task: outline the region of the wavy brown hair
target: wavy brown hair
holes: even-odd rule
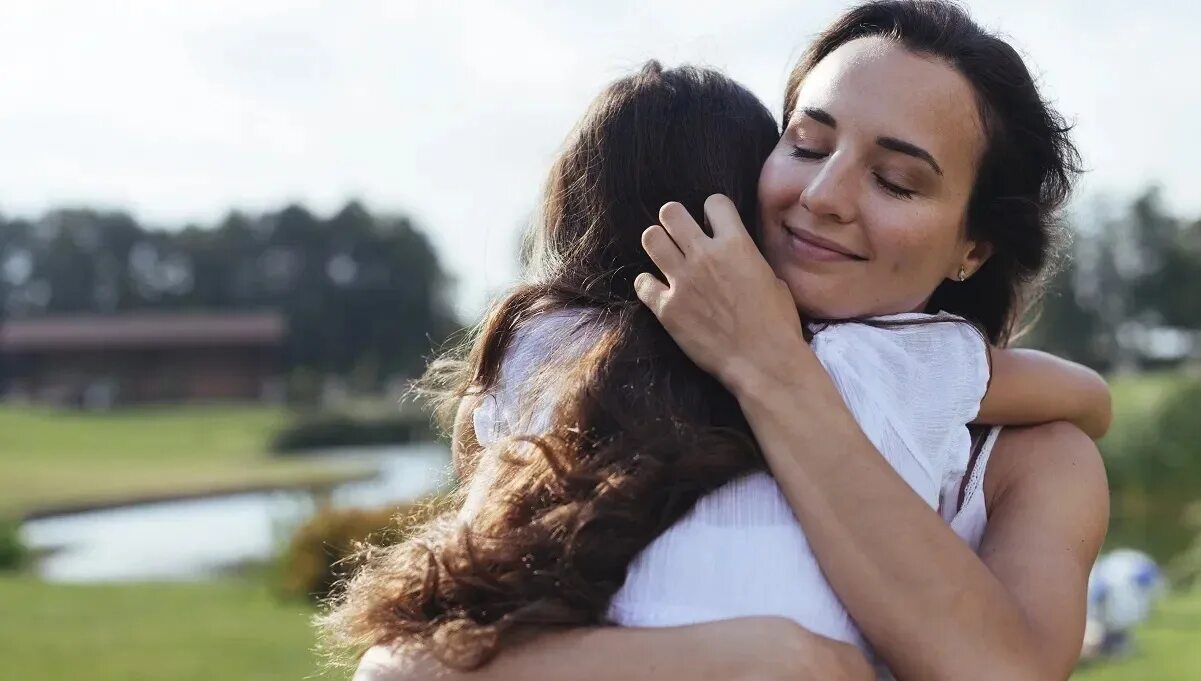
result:
[[[491,308],[466,345],[433,363],[424,383],[439,397],[444,419],[462,402],[494,390],[514,340],[544,327],[550,315],[575,319],[539,341],[546,351],[534,373],[503,389],[524,394],[527,414],[551,405],[550,427],[510,438],[481,452],[470,436],[456,437],[453,445],[462,459],[489,457],[489,482],[469,518],[445,513],[408,542],[371,551],[322,622],[328,640],[340,647],[359,648],[382,643],[420,644],[448,665],[469,670],[486,663],[521,625],[581,625],[605,623],[609,600],[622,584],[630,561],[707,493],[764,463],[736,401],[717,381],[690,361],[635,294],[633,279],[642,272],[661,274],[639,244],[642,231],[656,222],[660,205],[678,200],[702,222],[704,200],[714,192],[728,195],[757,239],[757,184],[760,168],[778,140],[778,127],[765,107],[746,89],[716,71],[691,67],[665,69],[652,60],[631,76],[615,81],[594,100],[552,167],[540,216],[528,241],[526,277]]]

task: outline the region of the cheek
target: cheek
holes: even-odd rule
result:
[[[778,150],[772,153],[762,167],[758,187],[758,197],[765,216],[775,210],[780,210],[795,203],[804,187],[805,179],[800,164],[786,154]]]
[[[947,270],[955,247],[955,229],[947,221],[945,216],[932,214],[926,211],[918,211],[911,214],[897,208],[894,203],[890,217],[876,223],[872,235],[872,245],[882,269],[881,274],[891,278],[895,277],[898,288],[907,288],[907,284],[922,289],[937,286]]]
[[[923,246],[930,246],[920,234],[921,230],[916,230],[905,224],[888,224],[876,231],[879,238],[873,239],[873,245],[882,262],[887,265],[889,271],[898,274],[905,274],[919,269],[925,255]]]

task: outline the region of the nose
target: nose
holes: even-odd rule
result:
[[[856,185],[850,163],[840,163],[836,155],[828,158],[802,192],[799,199],[802,206],[814,215],[840,223],[852,222],[856,214]]]

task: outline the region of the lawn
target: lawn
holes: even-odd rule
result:
[[[309,621],[313,611],[302,603],[281,602],[260,585],[232,580],[188,584],[92,585],[51,585],[26,577],[0,576],[0,677],[25,681],[154,681],[258,681],[347,679],[350,672],[321,672],[317,656],[312,651],[315,640]]]
[[[308,620],[313,611],[303,604],[280,601],[262,586],[244,581],[227,580],[190,584],[88,585],[51,585],[28,577],[0,577],[0,657],[6,677],[26,681],[73,681],[85,677],[91,681],[246,681],[294,679],[329,681],[348,678],[349,673],[322,671],[313,651],[314,636]],[[1171,596],[1136,636],[1136,652],[1127,659],[1094,665],[1073,675],[1073,681],[1194,681],[1201,664],[1201,591]]]
[[[267,455],[269,437],[288,417],[282,408],[258,405],[141,408],[95,414],[28,407],[0,406],[0,514],[19,515],[43,508],[153,496],[267,485],[284,485],[337,480],[357,471],[301,459],[277,459]]]
[[[1136,633],[1134,653],[1127,658],[1093,665],[1082,669],[1072,677],[1073,681],[1194,681],[1201,677],[1201,589],[1189,593],[1175,594],[1165,601],[1151,619]]]
[[[261,582],[229,578],[191,584],[82,585],[45,584],[24,576],[0,576],[0,677],[36,681],[63,681],[84,678],[94,681],[314,679],[346,679],[348,673],[319,673],[308,605],[278,600]],[[49,506],[251,485],[296,482],[346,475],[346,471],[298,459],[278,459],[267,455],[269,437],[288,417],[283,409],[263,406],[150,408],[91,414],[0,405],[0,515]],[[1184,681],[1198,678],[1201,667],[1201,591],[1172,595],[1136,636],[1136,652],[1128,658],[1087,667],[1073,676],[1073,681]],[[1111,465],[1122,462],[1126,443],[1145,436],[1138,426],[1181,378],[1170,373],[1120,379],[1113,383],[1116,417],[1112,435],[1103,445]],[[1114,544],[1143,545],[1150,539],[1141,526],[1127,519],[1128,533],[1111,532]]]

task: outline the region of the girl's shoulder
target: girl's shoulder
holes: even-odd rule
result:
[[[538,314],[526,320],[516,329],[507,349],[502,364],[502,379],[526,375],[535,367],[545,362],[557,359],[567,359],[580,352],[594,341],[599,332],[595,311],[583,308],[566,308]]]
[[[579,359],[595,342],[599,331],[595,312],[577,307],[540,313],[525,320],[515,329],[499,367],[497,380],[480,398],[473,409],[472,419],[478,441],[485,445],[497,441],[516,429],[538,430],[549,416],[554,397],[543,377],[554,368]],[[532,403],[536,408],[528,409]]]
[[[946,313],[934,315],[909,313],[832,324],[814,334],[812,348],[848,402],[870,403],[875,413],[888,420],[910,448],[926,459],[933,458],[946,447],[952,429],[960,429],[975,418],[987,388],[990,373],[988,349],[984,335],[966,320]]]
[[[886,354],[905,354],[923,359],[976,367],[982,363],[987,367],[988,342],[985,333],[976,325],[960,316],[945,312],[935,314],[921,313],[903,313],[822,324],[813,329],[814,349],[818,352],[840,350],[844,347],[855,355],[870,351]]]
[[[540,312],[521,323],[513,337],[514,345],[520,342],[547,342],[569,340],[581,334],[588,334],[592,328],[596,326],[597,312],[583,307],[563,307],[563,309]]]

